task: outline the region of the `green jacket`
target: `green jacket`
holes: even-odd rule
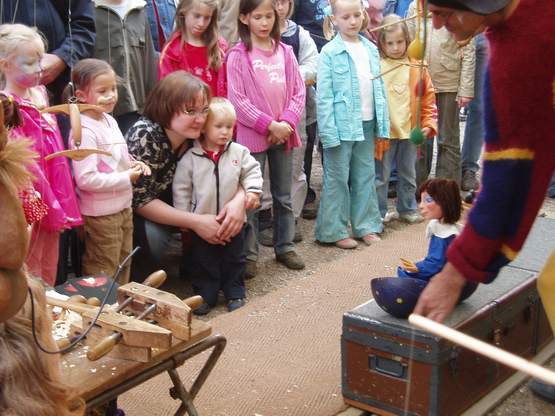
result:
[[[118,91],[119,99],[114,111],[116,116],[132,112],[142,112],[146,97],[157,81],[157,61],[145,10],[145,0],[130,0],[123,19],[106,0],[95,0],[95,17],[97,34],[95,46],[95,57],[109,62],[120,79]]]

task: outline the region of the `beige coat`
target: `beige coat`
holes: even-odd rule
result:
[[[219,0],[220,7],[219,12],[219,29],[222,37],[227,41],[230,48],[236,43],[238,42],[238,36],[237,25],[239,6],[240,0]]]
[[[444,27],[440,29],[433,29],[431,19],[428,19],[427,29],[428,35],[425,60],[429,63],[429,71],[436,93],[451,92],[457,92],[459,97],[474,97],[475,52],[474,40],[464,47],[460,48],[455,40]],[[407,22],[411,38],[414,38],[416,30],[416,18]],[[413,1],[409,7],[407,16],[412,16],[415,12],[415,2]],[[423,26],[421,29],[421,38],[423,38]]]

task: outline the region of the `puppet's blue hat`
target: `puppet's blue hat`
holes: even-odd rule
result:
[[[401,278],[397,277],[379,277],[371,280],[371,287],[374,298],[377,304],[386,312],[398,318],[405,319],[412,313],[420,295],[429,282],[421,279],[406,277]],[[468,282],[462,290],[459,302],[461,302],[470,296],[476,289],[479,284],[472,282]]]

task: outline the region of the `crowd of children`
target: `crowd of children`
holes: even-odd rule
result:
[[[418,125],[427,139],[439,134],[438,174],[460,181],[460,166],[456,165],[453,106],[465,104],[471,98],[471,64],[471,46],[464,46],[464,56],[448,38],[428,42],[433,47],[448,48],[439,63],[430,58],[427,65],[406,56],[414,32],[396,14],[385,17],[386,27],[377,32],[377,44],[365,36],[370,21],[362,0],[317,1],[319,14],[306,29],[301,26],[308,2],[288,0],[240,0],[236,22],[239,39],[223,39],[219,27],[221,3],[215,0],[182,0],[176,5],[173,32],[156,31],[165,44],[154,45],[144,2],[131,0],[94,1],[97,31],[94,57],[74,64],[66,91],[67,102],[92,105],[81,111],[81,131],[68,133],[81,139],[79,143],[69,140],[69,145],[108,151],[110,156],[96,153],[70,165],[65,157],[48,157],[65,147],[54,116],[42,111],[49,104],[41,79],[41,60],[45,51],[39,32],[21,24],[0,24],[0,65],[3,93],[18,104],[24,122],[11,131],[12,138],[31,137],[37,155],[33,185],[47,207],[47,215],[35,225],[27,262],[30,272],[51,285],[55,284],[59,234],[65,229],[79,227],[84,244],[83,274],[113,274],[135,244],[145,250],[135,261],[145,273],[164,264],[169,252],[181,252],[183,230],[190,230],[190,249],[183,251],[183,270],[190,276],[194,291],[206,300],[196,314],[209,313],[222,289],[230,312],[244,305],[246,296],[244,278],[256,275],[259,240],[259,208],[263,188],[273,216],[270,239],[277,261],[294,270],[306,267],[295,249],[296,224],[311,191],[308,184],[317,121],[323,160],[323,184],[315,230],[316,241],[346,249],[356,248],[359,239],[368,246],[379,241],[385,223],[396,217],[410,223],[422,221],[416,202],[418,158],[428,163],[426,145],[419,147],[409,140],[411,130]],[[396,212],[387,212],[388,186],[393,169],[398,177]],[[454,72],[447,83],[439,64]],[[130,280],[128,268],[120,276],[120,283]],[[448,83],[445,91],[436,87]]]

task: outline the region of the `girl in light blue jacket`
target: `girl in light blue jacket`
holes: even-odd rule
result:
[[[350,236],[348,227],[350,222],[353,237],[361,239],[367,246],[381,239],[378,235],[384,229],[379,210],[375,183],[374,138],[387,138],[389,133],[389,118],[384,86],[380,73],[380,60],[377,48],[358,32],[367,26],[368,17],[360,0],[331,0],[324,27],[328,34],[332,34],[331,23],[338,30],[338,34],[321,51],[317,77],[317,115],[320,137],[324,151],[324,182],[316,228],[316,240],[325,243],[333,243],[343,249],[355,248],[358,242]]]

